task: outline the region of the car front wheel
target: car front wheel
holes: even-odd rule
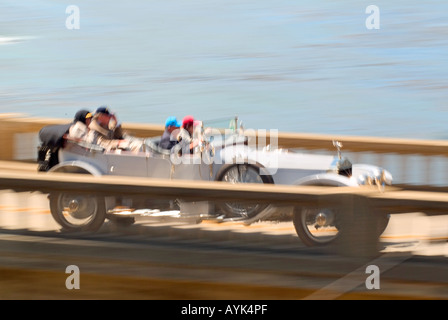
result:
[[[293,218],[293,223],[297,234],[303,243],[308,246],[323,246],[332,243],[341,236],[341,233],[347,232],[347,219],[343,219],[341,209],[333,208],[305,207],[299,207],[294,209]],[[380,237],[387,227],[390,217],[389,215],[379,214],[374,214],[368,217],[369,221],[367,228],[371,229],[376,237]],[[360,226],[359,232],[364,232]],[[357,228],[356,222],[354,222],[354,227]]]
[[[339,229],[337,225],[337,221],[338,215],[337,210],[329,208],[307,207],[298,207],[300,208],[295,208],[293,216],[293,223],[298,236],[305,245],[310,246],[319,246],[326,245],[333,242],[339,236]]]

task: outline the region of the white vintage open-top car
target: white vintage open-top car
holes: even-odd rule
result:
[[[39,158],[41,171],[89,174],[94,176],[109,175],[148,177],[174,179],[221,181],[232,183],[253,183],[324,186],[357,186],[371,184],[382,186],[391,184],[393,178],[389,172],[377,166],[362,164],[353,164],[341,154],[339,142],[333,142],[337,150],[334,156],[304,153],[281,149],[272,144],[265,146],[252,144],[250,139],[241,128],[237,129],[237,118],[232,125],[233,130],[218,134],[216,130],[201,130],[201,143],[192,154],[180,154],[180,147],[176,147],[171,150],[164,150],[158,147],[159,137],[145,139],[143,149],[138,152],[122,150],[105,150],[95,145],[88,145],[82,142],[64,138],[62,147],[46,147],[43,141]],[[177,216],[182,216],[182,199],[177,199],[174,195],[172,201],[164,204],[150,199],[143,200],[101,198],[95,195],[75,194],[59,192],[50,195],[50,206],[53,217],[65,230],[97,230],[105,220],[133,222],[136,213],[146,209],[151,210],[158,209],[173,212],[177,210]],[[302,241],[308,245],[326,244],[334,240],[338,233],[338,216],[336,208],[316,208],[304,207],[295,209],[293,219],[297,233]],[[198,221],[204,216],[223,220],[240,220],[249,223],[267,218],[276,210],[275,206],[263,204],[219,203],[206,206],[197,209]],[[387,224],[387,217],[381,225],[372,227],[378,228],[381,234]],[[117,208],[132,208],[134,211],[122,210],[120,215],[116,215]],[[51,152],[57,152],[57,161],[51,160]],[[173,209],[173,203],[181,205]],[[122,212],[130,212],[128,216]]]

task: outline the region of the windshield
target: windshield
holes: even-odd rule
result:
[[[220,130],[229,129],[233,132],[234,132],[242,127],[242,121],[238,119],[238,115],[234,117],[228,117],[212,119],[202,121],[204,129],[205,128],[212,128]]]

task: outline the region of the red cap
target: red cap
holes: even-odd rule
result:
[[[183,119],[182,126],[184,127],[189,124],[193,124],[194,123],[194,119],[193,116],[185,116]]]

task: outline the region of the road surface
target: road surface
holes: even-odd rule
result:
[[[389,225],[381,237],[382,251],[376,259],[367,260],[339,257],[330,248],[307,248],[299,241],[291,222],[263,222],[246,226],[240,223],[222,223],[204,222],[199,224],[182,222],[138,221],[130,227],[121,227],[107,221],[96,234],[62,234],[51,216],[46,195],[38,193],[16,193],[5,190],[0,193],[0,299],[7,299],[79,299],[278,299],[285,300],[308,299],[448,299],[448,275],[446,268],[448,253],[448,216],[427,217],[421,213],[392,215]],[[69,291],[64,284],[67,278],[66,268],[72,265],[79,267],[81,276],[81,289]],[[368,289],[366,283],[368,277],[367,266],[378,266],[380,273],[380,289]]]

